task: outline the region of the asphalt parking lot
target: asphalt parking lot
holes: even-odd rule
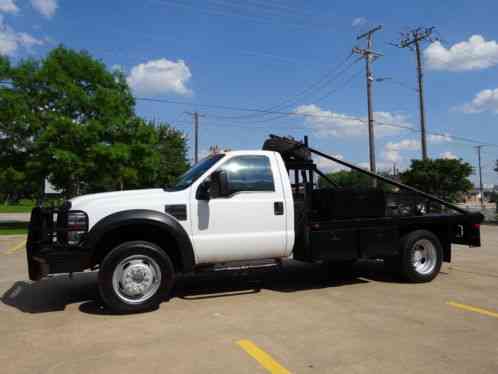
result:
[[[0,305],[0,368],[5,373],[214,373],[451,373],[498,373],[498,226],[482,226],[483,248],[455,247],[453,263],[445,264],[439,277],[432,284],[403,284],[385,271],[381,263],[360,264],[353,275],[341,275],[329,280],[321,267],[290,264],[279,271],[238,274],[205,275],[180,279],[173,298],[161,305],[160,309],[146,314],[120,316],[108,314],[97,304],[96,273],[76,274],[72,280],[63,275],[34,283],[27,281],[23,236],[0,237],[0,291],[3,299]]]

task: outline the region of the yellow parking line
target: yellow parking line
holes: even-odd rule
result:
[[[8,254],[11,254],[23,248],[25,248],[26,242],[26,240],[23,240],[23,241],[14,247],[9,249],[4,253]]]
[[[498,318],[498,313],[480,308],[468,305],[458,303],[450,301],[451,302],[447,302],[447,304],[456,308],[462,309],[467,311],[471,311],[477,313],[493,317]]]
[[[249,340],[241,340],[236,343],[243,349],[251,356],[262,366],[272,374],[290,374],[290,372],[276,361],[268,354],[262,350]]]

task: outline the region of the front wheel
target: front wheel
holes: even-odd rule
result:
[[[443,250],[440,242],[436,235],[429,231],[425,230],[416,230],[404,236],[401,241],[402,252],[401,261],[401,272],[405,279],[415,283],[430,282],[439,274],[442,264]]]
[[[127,313],[140,312],[155,309],[171,290],[174,280],[174,267],[168,255],[155,244],[142,241],[134,241],[121,244],[115,248],[104,258],[99,271],[99,291],[105,305],[112,310],[119,313]]]

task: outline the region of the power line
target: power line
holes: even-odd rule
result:
[[[228,8],[211,3],[206,4],[206,7],[200,8],[195,4],[188,2],[184,2],[176,0],[155,0],[155,2],[163,5],[180,7],[182,8],[193,9],[200,13],[217,16],[225,16],[241,18],[258,24],[273,25],[278,21],[279,24],[296,28],[309,29],[313,26],[318,26],[321,30],[325,27],[329,27],[329,24],[312,24],[308,22],[295,22],[291,23],[287,22],[283,22],[281,14],[267,13],[263,12],[258,14],[255,13],[251,14],[237,12],[238,9]],[[310,19],[308,18],[302,20],[302,21]],[[318,28],[312,27],[316,30]]]
[[[418,93],[418,89],[415,88],[401,81],[399,81],[391,77],[385,77],[381,78],[378,78],[374,80],[377,82],[382,82],[394,84],[398,86],[402,87],[408,90],[413,92]]]
[[[331,119],[331,115],[293,112],[273,111],[267,111],[262,109],[242,107],[212,104],[192,103],[166,99],[143,97],[135,97],[135,100],[141,101],[161,103],[194,107],[200,107],[224,110],[244,112],[265,113],[283,115],[290,117],[318,118],[325,119]],[[498,144],[486,142],[470,138],[455,135],[445,132],[427,132],[427,134],[440,137],[447,138],[463,142],[471,143],[488,147],[494,147],[498,148]],[[379,126],[384,126],[408,130],[417,133],[421,131],[416,128],[396,123],[392,123],[380,121],[374,119],[374,123]],[[345,119],[357,121],[361,123],[368,124],[368,120],[364,118],[353,116],[345,116]],[[205,113],[206,116],[212,117],[211,113]],[[253,125],[249,123],[248,125]]]
[[[337,76],[333,73],[337,73],[340,68],[352,57],[352,52],[341,62],[337,66],[323,74],[318,80],[310,84],[302,90],[295,94],[286,98],[279,103],[263,109],[263,110],[270,111],[279,110],[288,107],[292,106],[292,103],[294,103],[301,97],[306,96],[310,92],[314,90],[319,89],[328,82],[330,82],[331,76]],[[236,116],[230,117],[226,117],[226,119],[235,119],[252,118],[260,115],[264,116],[267,114],[251,114],[253,115]],[[290,105],[287,104],[291,103]]]
[[[289,16],[297,16],[297,19],[306,20],[306,17],[303,17],[304,9],[293,8],[276,4],[272,4],[271,2],[266,2],[245,0],[244,2],[238,2],[231,0],[209,0],[208,2],[221,4],[221,6],[228,6],[234,8],[238,10],[243,10],[245,9],[250,11],[254,10],[261,11],[266,15],[276,16],[280,16],[284,15]],[[308,13],[309,16],[313,14]]]
[[[351,76],[345,81],[343,85],[334,88],[318,98],[313,100],[315,104],[316,103],[319,103],[335,94],[341,90],[346,88],[350,86],[350,85],[354,80],[356,78],[360,75],[361,71],[356,73]],[[254,121],[254,122],[259,123],[266,123],[268,122],[278,120],[287,117],[287,115],[278,115],[278,116],[261,120]],[[218,119],[224,119],[226,118],[222,118],[218,117]]]

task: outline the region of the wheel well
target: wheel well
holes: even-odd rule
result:
[[[184,267],[181,256],[179,246],[175,238],[168,232],[160,228],[150,224],[132,224],[122,226],[112,230],[104,234],[95,247],[92,259],[92,267],[100,264],[107,254],[118,245],[125,242],[142,240],[156,244],[168,254],[172,261],[176,271],[182,272]]]
[[[411,232],[419,230],[425,230],[433,233],[439,240],[441,244],[443,251],[443,261],[447,262],[451,262],[451,242],[448,225],[424,225],[418,226],[414,227],[407,227],[400,230],[400,238]]]

